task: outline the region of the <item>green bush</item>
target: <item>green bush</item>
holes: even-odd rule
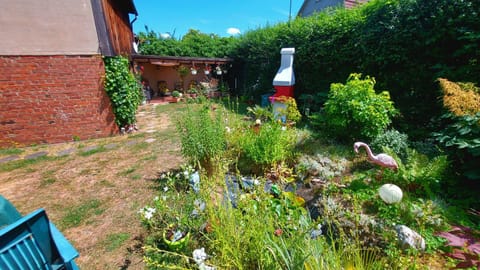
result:
[[[445,114],[443,118],[448,124],[440,131],[434,134],[435,138],[442,146],[446,148],[450,156],[454,161],[456,166],[454,166],[463,176],[469,179],[480,179],[480,169],[478,165],[480,164],[480,112],[473,115],[456,116],[450,113]]]
[[[395,184],[402,188],[403,190],[421,197],[424,196],[432,196],[439,191],[441,186],[445,181],[449,171],[449,163],[446,155],[444,155],[435,157],[430,159],[425,155],[421,154],[414,150],[409,149],[407,152],[407,158],[404,163],[397,159],[399,166],[398,172],[394,172],[390,170],[385,170],[383,177],[386,182],[390,182]]]
[[[127,58],[118,56],[118,57],[104,57],[105,69],[105,89],[111,100],[113,112],[115,115],[115,122],[120,127],[133,124],[136,120],[136,113],[139,105],[142,99],[142,95],[140,85],[133,74],[129,71],[129,62]]]
[[[390,98],[389,94],[386,90],[376,95],[374,88],[375,82],[374,78],[368,76],[361,80],[361,74],[354,74],[349,76],[345,85],[340,83],[332,84],[324,110],[324,115],[325,119],[324,126],[332,135],[339,139],[373,139],[384,131],[391,122],[391,117],[395,115],[396,111]]]
[[[372,141],[371,145],[373,149],[377,152],[383,151],[383,147],[387,147],[390,149],[404,161],[407,156],[407,150],[409,146],[408,139],[408,135],[400,132],[394,129],[390,129],[385,132],[380,134]]]
[[[292,156],[292,152],[296,141],[295,132],[294,130],[286,128],[276,122],[267,122],[258,127],[248,128],[243,134],[239,141],[240,155],[241,161],[251,165],[257,173],[263,173],[264,169],[269,169],[280,162],[289,160]]]

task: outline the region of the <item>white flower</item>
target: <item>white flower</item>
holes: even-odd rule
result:
[[[156,195],[154,198],[154,201],[158,201],[159,199],[158,195],[157,197]]]
[[[166,201],[167,197],[168,196],[163,195],[162,198],[163,201]]]
[[[231,128],[227,127],[224,128],[226,128],[226,132],[229,133],[231,133]]]
[[[150,220],[153,216],[153,215],[156,211],[156,209],[151,207],[147,207],[143,209],[143,211],[141,210],[143,213],[145,219]]]
[[[287,129],[287,127],[286,126],[282,126],[281,129],[282,131],[286,131]]]
[[[144,215],[145,219],[149,220],[153,217],[153,213],[151,212],[145,212]]]
[[[203,247],[199,249],[195,249],[193,252],[193,258],[195,262],[199,265],[204,263],[204,262],[207,258],[208,255],[206,253],[204,248]]]
[[[169,190],[168,186],[166,186],[163,188],[164,192],[167,192]]]
[[[189,175],[189,171],[187,170],[186,169],[183,173],[185,177],[188,177]]]
[[[256,125],[260,125],[261,124],[261,120],[260,119],[256,119],[255,123]]]

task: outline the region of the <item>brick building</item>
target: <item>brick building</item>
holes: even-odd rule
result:
[[[74,138],[86,139],[109,136],[119,131],[115,124],[110,101],[103,87],[104,68],[102,56],[130,55],[132,51],[133,35],[130,14],[138,15],[132,0],[17,0],[15,1],[1,1],[0,18],[0,77],[0,147],[70,141]]]

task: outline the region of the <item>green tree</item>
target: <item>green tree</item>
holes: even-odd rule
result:
[[[221,58],[226,57],[230,54],[236,43],[237,39],[233,37],[223,37],[213,34],[206,34],[194,29],[190,29],[180,40],[174,37],[164,38],[160,35],[152,31],[144,32],[139,33],[140,44],[139,49],[141,54],[148,55],[179,56],[194,57],[212,57]]]

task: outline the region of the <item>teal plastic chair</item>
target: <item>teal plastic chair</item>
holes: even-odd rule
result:
[[[1,195],[0,196],[0,228],[14,222],[22,217],[21,215],[15,207],[6,199]]]
[[[62,269],[71,270],[78,270],[79,268],[74,261],[79,255],[76,250],[48,218],[44,209],[39,209],[12,222],[0,229],[0,269],[5,270],[36,270],[41,269],[58,270]],[[2,217],[2,222],[14,219],[18,211],[10,204],[16,210],[14,211],[7,205],[5,209],[11,211],[12,216]]]

